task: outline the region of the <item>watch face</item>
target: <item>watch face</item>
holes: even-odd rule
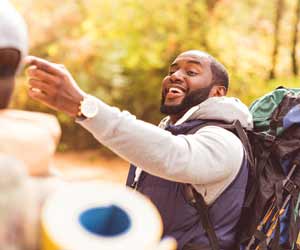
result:
[[[88,97],[84,99],[81,106],[81,111],[84,116],[88,118],[92,118],[97,114],[98,110],[98,106],[96,101],[95,98],[92,97]]]

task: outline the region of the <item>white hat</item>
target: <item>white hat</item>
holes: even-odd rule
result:
[[[18,50],[21,54],[21,60],[27,55],[28,51],[28,37],[27,28],[23,18],[16,10],[10,2],[9,0],[0,0],[0,49],[7,48],[12,48]],[[18,68],[20,71],[21,63]]]

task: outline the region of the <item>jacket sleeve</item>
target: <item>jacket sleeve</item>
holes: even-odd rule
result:
[[[221,181],[237,173],[241,165],[243,158],[243,147],[239,139],[232,133],[220,127],[210,126],[202,128],[195,134],[174,136],[169,132],[151,124],[137,119],[127,111],[121,112],[119,109],[109,106],[98,99],[99,111],[96,117],[77,122],[93,134],[98,141],[109,148],[118,155],[149,173],[160,177],[174,181],[195,184],[208,184]]]

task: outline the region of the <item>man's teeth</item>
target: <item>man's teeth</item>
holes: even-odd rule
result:
[[[175,93],[185,93],[180,89],[175,87],[171,87],[168,92]]]

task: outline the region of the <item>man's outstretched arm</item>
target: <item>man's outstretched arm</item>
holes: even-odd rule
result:
[[[78,122],[84,127],[92,133],[101,143],[109,148],[123,158],[139,166],[149,173],[171,180],[195,184],[207,184],[220,181],[231,177],[236,174],[241,164],[243,155],[243,149],[241,143],[237,137],[231,133],[221,128],[215,127],[206,127],[194,135],[173,136],[170,132],[161,129],[151,124],[138,120],[134,116],[127,112],[122,112],[98,100],[98,114],[93,118]],[[63,66],[51,63],[41,59],[33,57],[28,57],[28,64],[31,65],[28,70],[30,88],[29,95],[34,99],[40,101],[53,108],[64,112],[75,118],[79,109],[80,102],[86,94],[80,89],[70,74]]]

